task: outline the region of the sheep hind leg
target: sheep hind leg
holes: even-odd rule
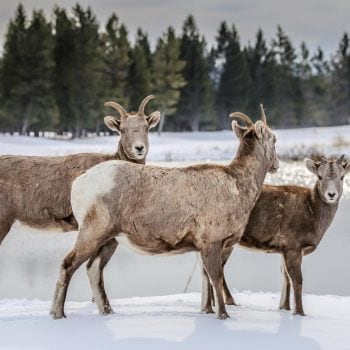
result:
[[[226,305],[232,305],[237,306],[237,305],[232,296],[229,289],[224,274],[223,281],[223,294],[224,300]],[[224,250],[223,256],[222,259],[222,264],[223,270],[226,263],[232,252],[233,248],[231,246],[231,248]],[[210,289],[211,293],[210,295],[211,303],[214,307],[215,305],[215,301],[212,287],[212,285]]]
[[[229,289],[225,278],[225,274],[224,273],[223,282],[223,293],[226,306],[227,305],[232,305],[237,306],[237,305],[232,295],[231,294]],[[232,252],[233,248],[233,247],[225,249],[223,255],[222,262],[223,270]]]
[[[74,273],[79,267],[83,263],[93,255],[103,243],[99,240],[95,238],[89,239],[89,236],[94,238],[94,232],[90,227],[79,231],[77,240],[73,249],[64,259],[61,265],[59,278],[57,282],[54,296],[50,313],[54,319],[59,319],[65,317],[64,309],[64,305],[69,284],[70,281]]]
[[[91,288],[93,292],[93,299],[96,303],[100,314],[103,315],[114,313],[107,296],[104,286],[103,270],[111,258],[115,251],[118,245],[117,241],[113,238],[99,248],[96,254],[92,257],[90,259],[87,265],[87,272],[89,279]]]
[[[217,242],[212,244],[209,248],[201,252],[204,267],[207,273],[214,291],[216,308],[217,308],[217,315],[218,319],[226,319],[230,317],[227,313],[225,307],[223,296],[223,279],[222,256],[222,242]]]

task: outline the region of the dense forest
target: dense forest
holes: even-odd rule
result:
[[[147,34],[139,27],[135,39],[130,39],[126,25],[122,23],[116,14],[112,13],[105,26],[101,27],[91,8],[84,8],[78,4],[69,10],[56,6],[50,21],[40,9],[28,16],[23,6],[19,5],[8,26],[0,64],[0,131],[26,133],[47,130],[59,132],[70,132],[75,136],[80,136],[83,132],[104,130],[103,116],[112,112],[103,106],[104,101],[113,100],[125,105],[128,110],[136,110],[142,98],[151,93],[157,97],[151,105],[162,112],[163,121],[159,126],[164,130],[215,130],[229,128],[228,113],[238,110],[253,116],[257,116],[259,103],[263,102],[271,125],[275,127],[322,126],[348,123],[350,119],[350,40],[347,32],[340,38],[339,47],[330,59],[326,59],[321,47],[311,54],[304,41],[296,48],[281,26],[277,27],[274,39],[270,43],[265,39],[263,31],[259,29],[254,40],[246,46],[241,45],[238,30],[234,25],[224,22],[219,26],[213,47],[209,47],[204,37],[200,33],[193,16],[189,15],[184,21],[181,33],[177,34],[172,27],[167,28],[152,49]]]

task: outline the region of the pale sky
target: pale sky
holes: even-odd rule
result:
[[[170,25],[174,26],[179,34],[184,18],[190,13],[194,15],[201,32],[206,38],[209,44],[213,43],[220,22],[225,20],[229,23],[234,23],[238,29],[243,44],[254,40],[257,29],[261,27],[269,41],[274,35],[279,23],[291,38],[294,46],[298,46],[303,39],[312,50],[319,45],[328,53],[334,52],[344,31],[350,32],[350,0],[342,0],[223,0],[212,1],[206,0],[177,0],[173,1],[157,0],[81,0],[78,2],[84,6],[90,5],[97,16],[100,23],[104,25],[109,15],[115,11],[119,17],[127,26],[131,39],[133,39],[137,26],[141,27],[148,33],[152,43]],[[51,16],[54,3],[66,8],[70,8],[77,2],[72,0],[21,0],[28,13],[33,9],[43,8],[48,16]],[[3,46],[4,36],[9,18],[13,16],[16,7],[18,3],[16,0],[0,0],[0,45]]]

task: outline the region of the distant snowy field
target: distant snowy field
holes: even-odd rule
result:
[[[152,257],[136,255],[120,246],[106,269],[105,278],[106,287],[117,314],[106,317],[97,317],[96,306],[90,303],[91,294],[84,267],[80,268],[74,276],[68,293],[67,320],[53,321],[48,316],[49,304],[52,297],[60,262],[74,244],[76,233],[41,233],[16,224],[0,247],[0,349],[32,348],[59,349],[65,348],[80,349],[114,348],[123,349],[211,349],[223,345],[232,348],[242,345],[241,349],[350,349],[350,234],[349,230],[350,194],[350,176],[345,180],[344,194],[335,219],[317,251],[306,258],[303,264],[306,318],[300,318],[277,310],[279,296],[268,291],[280,291],[280,261],[277,255],[256,253],[236,248],[225,270],[230,287],[253,292],[235,293],[240,307],[229,307],[231,320],[220,322],[212,315],[199,314],[199,294],[201,280],[198,266],[189,287],[190,294],[181,295],[195,263],[195,254],[189,254],[167,257]],[[167,166],[181,166],[207,161],[226,163],[234,156],[238,143],[231,131],[196,133],[164,133],[161,137],[153,133],[150,137],[149,163]],[[350,126],[343,127],[276,130],[278,153],[283,156],[301,156],[313,153],[339,155],[343,153],[350,159]],[[61,141],[23,137],[11,137],[0,135],[0,154],[46,155],[51,156],[85,152],[114,153],[118,139],[114,136],[70,141]],[[266,182],[276,184],[290,183],[312,186],[316,178],[306,170],[303,162],[281,162],[280,170],[276,174],[267,176]],[[319,296],[310,294],[331,294],[344,296]],[[150,296],[173,294],[165,297]]]
[[[277,311],[278,295],[270,293],[234,293],[240,307],[228,307],[231,318],[224,321],[218,321],[214,315],[199,314],[200,295],[196,293],[157,297],[130,298],[113,300],[112,304],[116,313],[109,316],[97,316],[95,305],[87,302],[67,302],[67,319],[55,321],[50,319],[47,312],[50,306],[50,302],[19,300],[0,300],[0,349],[114,349],[127,350],[132,349],[173,350],[177,349],[186,350],[241,349],[282,350],[348,350],[350,345],[349,333],[350,325],[350,297],[305,295],[304,299],[305,307],[311,315],[305,317],[293,316],[288,312]]]
[[[226,160],[232,159],[238,144],[237,138],[233,135],[232,131],[227,130],[219,132],[206,132],[164,133],[160,136],[154,133],[150,134],[150,149],[147,161],[181,161]],[[275,131],[278,140],[277,145],[279,154],[283,156],[290,156],[307,153],[311,150],[327,154],[340,154],[341,152],[350,153],[350,125],[346,126],[280,130]],[[110,153],[116,150],[117,136],[92,138],[88,139],[69,141],[50,140],[42,138],[0,136],[0,154],[50,155],[63,155],[80,152],[99,152]]]

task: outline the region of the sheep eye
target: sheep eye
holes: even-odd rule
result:
[[[343,180],[344,178],[344,176],[342,176],[341,175],[340,180]]]
[[[321,180],[322,180],[322,176],[318,176],[318,179]]]

